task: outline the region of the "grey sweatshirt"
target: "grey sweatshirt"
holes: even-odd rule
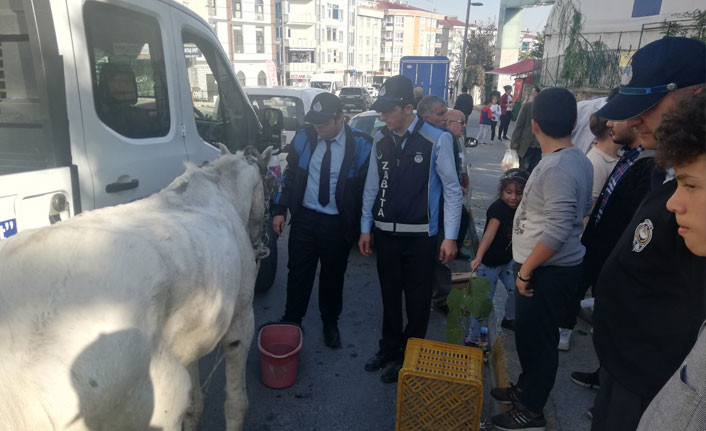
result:
[[[514,217],[512,241],[514,261],[523,263],[537,244],[541,242],[557,253],[541,265],[572,266],[581,263],[586,250],[579,240],[584,227],[583,218],[590,215],[593,202],[592,194],[593,170],[591,163],[581,150],[575,147],[569,147],[554,153],[543,154],[540,162],[532,172],[524,189],[523,197]]]

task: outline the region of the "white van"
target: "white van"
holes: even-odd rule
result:
[[[339,91],[344,85],[342,75],[338,74],[328,73],[323,73],[321,74],[314,74],[311,79],[309,83],[309,87],[322,89],[333,94],[338,95]]]
[[[199,165],[218,157],[217,145],[222,142],[233,151],[252,144],[261,148],[280,139],[278,134],[268,127],[265,131],[235,77],[231,66],[211,27],[193,12],[175,2],[158,0],[112,0],[104,1],[72,0],[0,0],[0,182],[0,240],[23,230],[52,224],[84,211],[141,199],[162,189],[183,172],[185,160]],[[281,117],[278,110],[270,110],[261,118]]]

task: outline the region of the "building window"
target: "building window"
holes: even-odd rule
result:
[[[282,15],[282,11],[281,2],[276,2],[275,5],[275,18],[277,19],[281,19]]]
[[[402,16],[396,16],[395,15],[394,20],[395,25],[400,25],[404,24],[404,17]]]
[[[233,26],[233,47],[234,53],[244,53],[244,46],[242,26]]]
[[[353,67],[354,66],[355,56],[353,53],[349,53],[349,60],[348,58],[349,63],[349,67]]]
[[[291,29],[288,28],[287,31],[287,37],[290,38],[291,38]]]
[[[350,16],[349,25],[351,26],[355,26],[355,14],[354,12],[350,12]]]
[[[262,71],[258,72],[257,85],[263,87],[263,86],[267,86],[267,78],[266,74]]]
[[[339,31],[339,40],[340,42],[344,42],[344,35],[343,31]]]
[[[256,27],[256,52],[259,53],[264,53],[265,51],[264,44],[265,46],[264,37],[264,28],[262,27]]]
[[[233,0],[232,6],[233,18],[238,18],[236,19],[242,18],[242,5],[241,0]]]
[[[349,44],[352,48],[355,44],[355,38],[354,33],[349,33]]]
[[[403,32],[395,32],[395,41],[398,42],[402,42],[403,40]]]
[[[263,0],[256,0],[255,3],[255,10],[256,20],[260,20],[260,21],[264,20],[264,7]]]
[[[245,75],[242,71],[238,71],[236,75],[238,81],[241,86],[244,87],[246,86],[246,79]]]
[[[276,33],[276,39],[279,39],[281,36],[281,31],[280,27],[275,27]]]

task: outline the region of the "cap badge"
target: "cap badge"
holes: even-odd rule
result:
[[[384,96],[386,92],[386,88],[383,84],[383,87],[382,85],[379,91],[379,96]]]
[[[632,66],[632,60],[630,60],[623,70],[621,76],[621,85],[627,85],[629,84],[631,80],[633,75]]]
[[[635,252],[640,252],[648,245],[652,238],[654,228],[653,224],[650,219],[646,219],[637,226],[635,230],[633,242],[633,246],[632,250]]]
[[[317,112],[321,112],[322,111],[322,107],[320,102],[317,101],[312,108],[313,110]]]

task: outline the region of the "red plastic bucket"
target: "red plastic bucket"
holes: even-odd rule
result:
[[[298,363],[298,354],[302,347],[302,332],[299,326],[287,324],[271,324],[260,329],[258,337],[258,347],[261,354],[261,375],[263,384],[271,388],[285,388],[293,385],[296,379]]]

